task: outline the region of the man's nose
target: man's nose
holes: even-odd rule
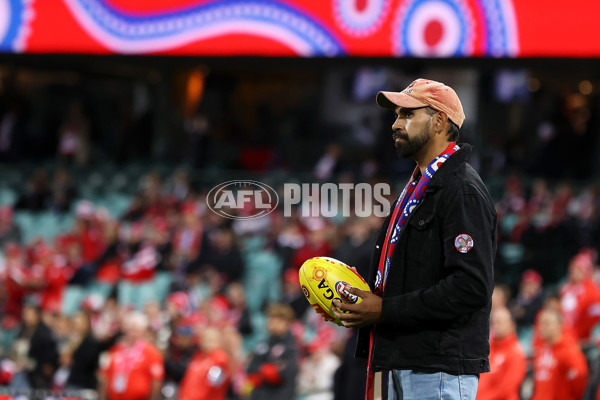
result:
[[[403,128],[405,126],[400,118],[397,118],[393,124],[392,126],[392,130],[395,132],[397,132]]]

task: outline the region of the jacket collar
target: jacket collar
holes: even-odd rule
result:
[[[460,165],[466,162],[471,152],[473,147],[469,144],[464,143],[459,145],[461,149],[456,152],[443,163],[435,173],[432,178],[428,185],[428,188],[436,187],[440,187],[444,186],[445,179],[449,175]]]

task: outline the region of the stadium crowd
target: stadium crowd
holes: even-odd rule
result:
[[[125,213],[116,216],[77,195],[75,185],[60,185],[76,218],[71,230],[59,233],[53,240],[24,241],[13,214],[22,209],[60,211],[52,199],[63,198],[60,191],[45,190],[45,201],[29,201],[35,196],[24,195],[13,204],[0,207],[0,241],[3,255],[0,267],[0,387],[15,394],[40,389],[58,393],[73,391],[81,398],[87,389],[98,392],[100,399],[127,400],[168,398],[203,399],[360,399],[364,392],[365,362],[353,359],[354,333],[326,322],[310,308],[299,287],[297,270],[305,259],[315,256],[333,256],[357,267],[360,274],[367,275],[372,248],[381,221],[378,217],[329,219],[302,216],[297,209],[292,217],[284,217],[280,209],[260,219],[232,220],[218,216],[205,206],[206,189],[196,189],[185,173],[166,178],[152,172],[146,175]],[[600,245],[600,196],[593,186],[576,189],[568,184],[551,185],[541,179],[528,185],[516,177],[509,178],[497,205],[501,229],[491,323],[491,374],[481,375],[479,399],[518,399],[521,392],[537,400],[597,398],[597,324],[600,319],[600,273],[597,256]],[[43,186],[48,175],[30,180]]]

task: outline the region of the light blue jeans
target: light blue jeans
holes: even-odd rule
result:
[[[417,372],[410,370],[393,370],[389,373],[388,396],[388,400],[475,400],[478,386],[478,375],[453,375],[441,372],[433,373],[427,373]]]

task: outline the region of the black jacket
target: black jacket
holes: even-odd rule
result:
[[[295,398],[296,377],[298,372],[298,366],[295,340],[291,332],[287,332],[286,334],[280,337],[270,336],[267,342],[261,343],[257,345],[251,358],[247,370],[249,374],[256,373],[267,363],[271,363],[275,365],[283,382],[277,385],[265,382],[253,390],[250,399],[253,400],[287,400]]]
[[[47,389],[51,388],[53,375],[58,367],[59,355],[56,341],[50,328],[44,323],[40,321],[36,327],[30,341],[30,347],[27,356],[35,362],[35,366],[33,370],[29,372],[28,376],[31,386],[36,389]]]
[[[412,212],[402,230],[392,259],[382,304],[384,322],[375,326],[375,340],[372,364],[373,370],[392,369],[411,369],[424,372],[444,372],[452,374],[477,374],[489,371],[489,317],[493,284],[493,265],[496,248],[496,231],[497,219],[494,204],[480,177],[466,161],[472,146],[464,145],[442,165],[432,178],[420,203]],[[373,285],[390,217],[388,217],[381,229],[373,255],[369,282]],[[370,327],[360,331],[356,356],[368,357]],[[474,242],[469,252],[461,253],[455,245],[457,235],[468,234]]]
[[[66,384],[76,387],[82,388],[95,389],[97,385],[96,379],[96,375],[98,367],[100,352],[99,344],[92,334],[88,333],[75,350],[73,354],[70,374]]]

